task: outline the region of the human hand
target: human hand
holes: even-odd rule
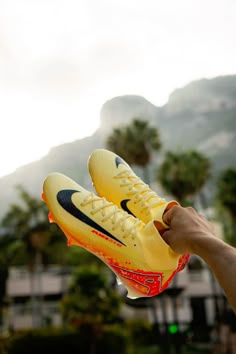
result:
[[[191,207],[184,208],[180,206],[173,206],[164,214],[163,219],[165,223],[169,225],[170,228],[162,234],[164,241],[169,244],[172,249],[177,253],[194,253],[202,258],[212,271],[224,291],[225,295],[235,312],[236,312],[236,288],[234,284],[234,281],[236,273],[236,249],[215,236],[213,231],[213,227],[205,218],[205,217],[199,214]]]
[[[214,237],[212,226],[206,219],[205,217],[197,213],[196,210],[191,207],[185,208],[177,205],[170,208],[163,216],[163,220],[168,226],[169,224],[169,229],[162,234],[162,236],[165,242],[170,245],[174,252],[182,254],[185,253],[194,253],[198,254],[198,248],[206,239],[210,237]]]

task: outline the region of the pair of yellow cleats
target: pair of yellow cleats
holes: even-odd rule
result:
[[[49,221],[57,223],[68,239],[68,243],[83,247],[101,259],[116,275],[118,279],[126,288],[128,292],[127,296],[131,298],[155,296],[166,288],[176,272],[183,269],[188,260],[189,255],[177,255],[162,239],[161,234],[168,226],[164,224],[162,217],[164,212],[178,202],[173,201],[169,202],[161,198],[144,183],[141,179],[137,177],[127,163],[117,155],[110,151],[103,149],[98,149],[91,154],[88,161],[88,167],[97,195],[85,189],[69,178],[59,173],[52,173],[44,179],[42,197],[49,209]]]

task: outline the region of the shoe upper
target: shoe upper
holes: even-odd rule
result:
[[[164,199],[159,197],[156,193],[135,174],[127,163],[117,155],[110,151],[103,149],[96,149],[90,156],[88,160],[88,167],[94,187],[98,195],[106,197],[110,201],[146,223],[151,220],[157,220],[164,230],[167,226],[163,221],[162,217],[165,210],[178,203],[175,201],[168,202]]]

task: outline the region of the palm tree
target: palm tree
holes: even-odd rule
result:
[[[204,184],[208,178],[210,174],[210,162],[208,158],[199,152],[192,150],[182,152],[167,152],[165,158],[161,164],[158,168],[156,176],[166,191],[171,194],[182,204],[185,204],[186,198],[195,196],[202,188]]]
[[[22,254],[27,255],[27,263],[30,274],[31,286],[32,316],[33,326],[41,323],[41,311],[37,308],[36,310],[37,298],[35,287],[40,288],[39,284],[40,278],[38,272],[45,255],[43,249],[48,237],[48,228],[46,224],[47,213],[45,208],[40,200],[32,197],[20,186],[17,187],[20,199],[19,204],[11,204],[8,212],[7,212],[2,221],[2,226],[4,230],[5,237],[11,240],[12,244],[18,243],[18,252],[11,260],[11,264],[15,262],[15,257],[19,259]]]
[[[48,212],[46,205],[38,198],[34,198],[25,190],[20,186],[17,187],[20,199],[18,203],[10,205],[9,210],[3,218],[1,224],[2,229],[4,233],[3,237],[8,240],[9,247],[18,250],[13,253],[8,250],[5,254],[5,258],[7,257],[9,263],[6,263],[6,259],[2,259],[2,264],[15,265],[23,264],[27,263],[30,276],[31,286],[32,317],[33,325],[40,325],[42,321],[42,311],[38,308],[41,304],[40,299],[41,299],[40,292],[41,288],[40,284],[42,267],[48,262],[48,256],[46,248],[48,244],[49,240],[55,242],[55,238],[58,242],[65,239],[60,236],[60,231],[54,230],[53,237],[49,237],[51,233],[51,228],[49,224],[47,216]]]
[[[20,245],[16,242],[12,244],[12,243],[8,238],[3,235],[0,238],[0,251],[1,249],[0,256],[0,329],[2,329],[3,321],[3,312],[4,308],[7,304],[6,291],[8,275],[9,275],[9,265],[12,259],[18,250]]]
[[[148,121],[139,119],[140,118],[134,118],[130,124],[123,126],[119,128],[115,128],[112,133],[107,139],[106,145],[108,149],[109,149],[116,153],[124,159],[128,164],[132,165],[136,165],[142,168],[144,172],[144,179],[148,184],[150,181],[148,170],[148,166],[151,160],[151,156],[152,150],[158,151],[161,147],[161,144],[159,136],[159,133],[157,129],[149,125]]]
[[[154,127],[150,126],[148,121],[137,118],[134,118],[130,124],[123,126],[119,128],[115,128],[112,133],[108,138],[106,144],[107,148],[111,150],[123,158],[127,163],[131,165],[135,165],[142,168],[143,172],[143,180],[147,183],[151,182],[148,169],[151,159],[153,150],[158,151],[161,147],[161,143],[159,135],[159,131]],[[149,302],[153,317],[155,322],[157,321],[156,316],[155,304]]]
[[[236,246],[236,168],[232,166],[232,168],[225,169],[220,175],[218,179],[216,196],[219,203],[229,215],[232,225],[232,230],[230,233],[230,237],[228,241],[234,246]]]
[[[42,298],[40,294],[40,285],[42,270],[48,264],[59,264],[64,267],[72,267],[81,264],[90,264],[95,263],[98,265],[102,263],[99,259],[82,248],[73,246],[68,248],[66,243],[66,239],[63,233],[55,223],[50,224],[48,220],[48,210],[46,204],[39,199],[32,196],[22,187],[18,185],[17,189],[19,194],[19,202],[10,206],[8,211],[3,218],[0,225],[2,235],[0,238],[0,275],[2,275],[0,281],[0,306],[4,303],[8,273],[8,268],[13,265],[17,266],[26,264],[29,272],[31,288],[32,321],[35,326],[42,324],[42,311],[39,309],[42,304]],[[62,278],[62,292],[66,288]]]

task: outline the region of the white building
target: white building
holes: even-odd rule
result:
[[[10,268],[9,276],[7,284],[7,297],[9,301],[8,311],[6,313],[5,325],[15,329],[36,327],[48,323],[56,325],[61,324],[61,316],[59,308],[59,301],[68,288],[68,284],[70,280],[70,272],[59,266],[50,266],[42,271],[39,270],[33,274],[29,272],[26,267],[17,267]]]
[[[144,318],[153,322],[157,320],[160,326],[178,321],[180,327],[185,327],[190,323],[195,322],[200,324],[205,323],[209,326],[214,325],[216,314],[216,303],[221,311],[223,295],[222,291],[209,270],[200,259],[191,256],[190,267],[186,268],[176,275],[170,286],[162,294],[148,300],[147,299],[129,300],[125,297],[125,290],[122,285],[117,288],[119,292],[124,294],[124,304],[122,308],[122,316],[127,318]],[[58,266],[50,266],[42,272],[38,271],[34,276],[24,267],[11,268],[10,271],[7,286],[7,297],[9,301],[8,311],[6,311],[5,322],[5,327],[12,327],[15,329],[36,327],[46,323],[57,325],[61,324],[61,316],[59,306],[59,301],[67,289],[70,279],[70,272]],[[177,292],[179,296],[170,296]],[[200,266],[200,265],[202,269],[193,269]],[[155,308],[155,314],[153,311],[153,305]]]

